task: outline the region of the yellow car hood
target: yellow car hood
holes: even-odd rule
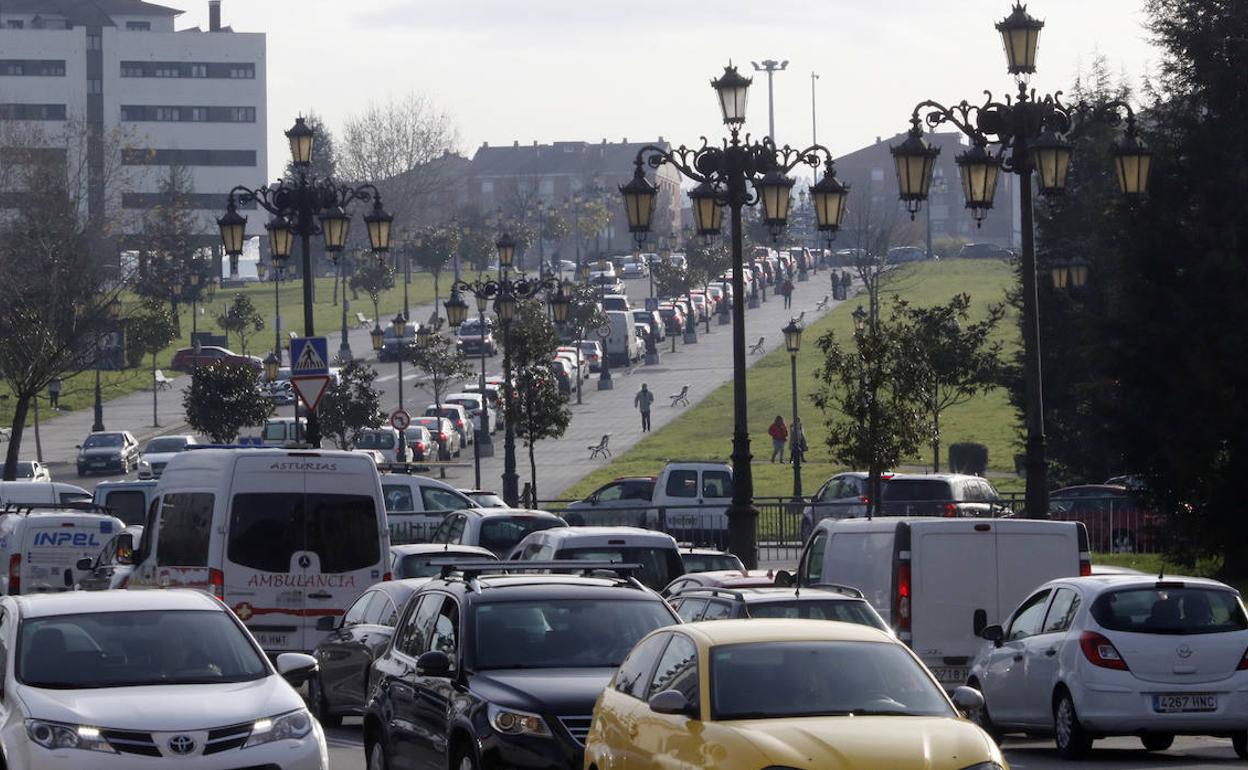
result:
[[[977,763],[994,761],[1006,766],[1000,752],[988,736],[971,723],[950,718],[932,717],[836,716],[724,722],[766,756],[770,764],[825,770],[878,767],[890,770],[961,770]]]

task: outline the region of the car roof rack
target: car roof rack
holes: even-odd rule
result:
[[[385,462],[377,464],[378,473],[389,473],[411,475],[423,475],[427,473],[431,470],[431,466],[423,463],[409,463]]]
[[[684,594],[705,593],[715,596],[725,596],[739,600],[744,600],[744,595],[741,591],[709,586],[690,586],[687,588],[681,588],[674,593],[671,599]]]
[[[10,514],[25,515],[38,511],[86,513],[100,513],[113,514],[113,509],[107,506],[96,504],[92,502],[83,501],[81,502],[51,503],[7,503],[0,510],[0,514]]]
[[[517,561],[496,561],[466,562],[442,565],[440,577],[445,580],[458,579],[464,580],[474,590],[480,590],[479,579],[482,575],[507,575],[519,572],[540,571],[578,571],[592,577],[608,577],[615,578],[635,587],[643,587],[633,574],[642,568],[642,564],[604,561],[574,560]],[[596,575],[597,572],[610,572],[610,575]]]

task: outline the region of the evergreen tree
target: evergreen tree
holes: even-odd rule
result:
[[[325,394],[317,410],[323,435],[332,438],[339,448],[345,450],[353,447],[362,431],[381,427],[387,417],[380,407],[380,393],[372,386],[377,376],[375,369],[353,360],[341,369],[337,383],[331,385]]]

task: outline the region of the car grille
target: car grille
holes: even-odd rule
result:
[[[164,756],[149,732],[144,732],[113,730],[102,730],[101,734],[118,753],[157,757]],[[210,730],[202,754],[206,756],[242,747],[251,734],[253,723],[249,722]],[[261,765],[235,770],[264,770],[276,765]]]
[[[236,748],[241,748],[251,734],[253,723],[246,723],[228,727],[218,728],[210,731],[203,753],[205,756]]]
[[[592,721],[592,716],[563,716],[558,719],[567,731],[580,746],[584,746]]]
[[[147,756],[160,757],[162,754],[149,733],[112,730],[102,730],[101,734],[114,749],[120,753]]]

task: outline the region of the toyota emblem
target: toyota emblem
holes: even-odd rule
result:
[[[188,735],[176,735],[169,740],[168,744],[169,748],[174,754],[181,755],[189,755],[196,749],[196,743],[192,737]]]
[[[301,555],[298,560],[298,563],[301,568],[306,569],[310,567],[311,563],[310,558],[306,555]]]
[[[1176,651],[1179,657],[1184,659],[1189,658],[1193,653],[1193,649],[1187,644],[1185,643],[1178,646]]]

